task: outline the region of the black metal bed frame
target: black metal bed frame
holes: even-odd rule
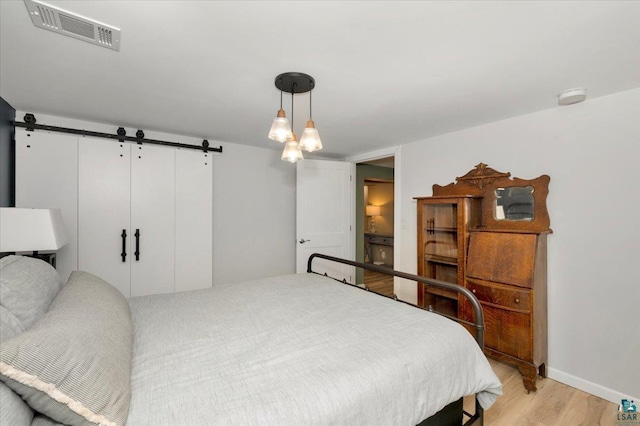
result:
[[[392,297],[380,294],[379,295],[416,308],[433,312],[440,315],[457,322],[471,326],[475,329],[475,339],[482,351],[484,347],[484,320],[483,311],[479,301],[471,291],[464,287],[451,283],[415,275],[394,270],[387,267],[352,261],[318,253],[314,253],[309,257],[307,265],[307,272],[316,274],[326,276],[344,284],[346,284],[365,291],[370,291],[368,287],[363,287],[347,282],[346,279],[341,280],[329,276],[326,273],[322,274],[312,270],[312,261],[316,258],[323,259],[380,273],[422,283],[426,285],[453,291],[463,295],[470,303],[474,311],[475,322],[469,321],[434,311],[429,307],[428,309],[420,307],[411,303],[400,300],[396,297]],[[462,424],[465,426],[477,425],[482,426],[484,421],[484,410],[480,405],[476,395],[475,402],[475,413],[471,414],[463,410],[463,414],[470,418]],[[431,424],[427,419],[418,426]],[[432,424],[442,424],[440,421]]]

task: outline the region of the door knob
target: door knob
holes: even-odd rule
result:
[[[302,239],[302,237],[299,242],[301,244],[305,244],[303,243],[308,242],[311,240],[306,239]]]

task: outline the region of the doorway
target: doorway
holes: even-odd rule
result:
[[[394,250],[394,156],[358,163],[356,167],[356,261],[393,268]],[[364,271],[358,268],[356,272],[356,283],[367,286],[373,291],[390,296],[394,295],[393,284],[393,277],[369,271]]]

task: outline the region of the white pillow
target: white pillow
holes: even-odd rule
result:
[[[122,426],[126,422],[130,400],[130,381],[133,329],[128,302],[118,290],[99,278],[85,272],[75,271],[64,288],[58,295],[47,312],[30,329],[2,343],[0,347],[0,380],[18,394],[35,410],[58,422],[66,424],[98,424],[108,426]]]
[[[35,412],[15,393],[4,384],[0,382],[0,425],[21,426],[30,426]]]
[[[19,320],[25,330],[31,327],[46,311],[62,287],[62,283],[59,276],[54,268],[43,260],[21,256],[7,256],[0,259],[0,304],[6,308],[13,316]]]

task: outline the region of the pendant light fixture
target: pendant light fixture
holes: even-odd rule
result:
[[[281,106],[276,118],[273,123],[269,135],[270,139],[286,143],[282,159],[294,163],[303,158],[301,148],[311,152],[321,149],[322,145],[316,128],[311,115],[311,92],[315,86],[315,80],[307,74],[295,72],[287,72],[277,76],[275,80],[275,86],[281,91]],[[297,138],[293,130],[293,104],[294,94],[303,93],[310,92],[309,98],[310,102],[310,118],[302,135],[300,143],[297,142]],[[290,127],[282,106],[282,91],[292,94],[291,124]]]
[[[291,136],[287,141],[285,145],[281,159],[293,163],[303,159],[303,156],[295,134],[295,132],[291,132]],[[294,92],[296,84],[294,81],[291,93],[291,119],[292,127],[294,122]]]
[[[282,143],[286,141],[290,138],[292,132],[289,122],[286,117],[285,112],[282,107],[282,95],[283,97],[282,90],[280,92],[280,109],[278,110],[276,118],[274,120],[268,135],[268,138]]]
[[[310,108],[309,106],[309,119],[306,124],[306,127],[303,132],[299,144],[301,149],[311,152],[322,149],[322,143],[318,131],[315,127],[314,121],[312,119],[312,111],[311,90],[309,93]]]

